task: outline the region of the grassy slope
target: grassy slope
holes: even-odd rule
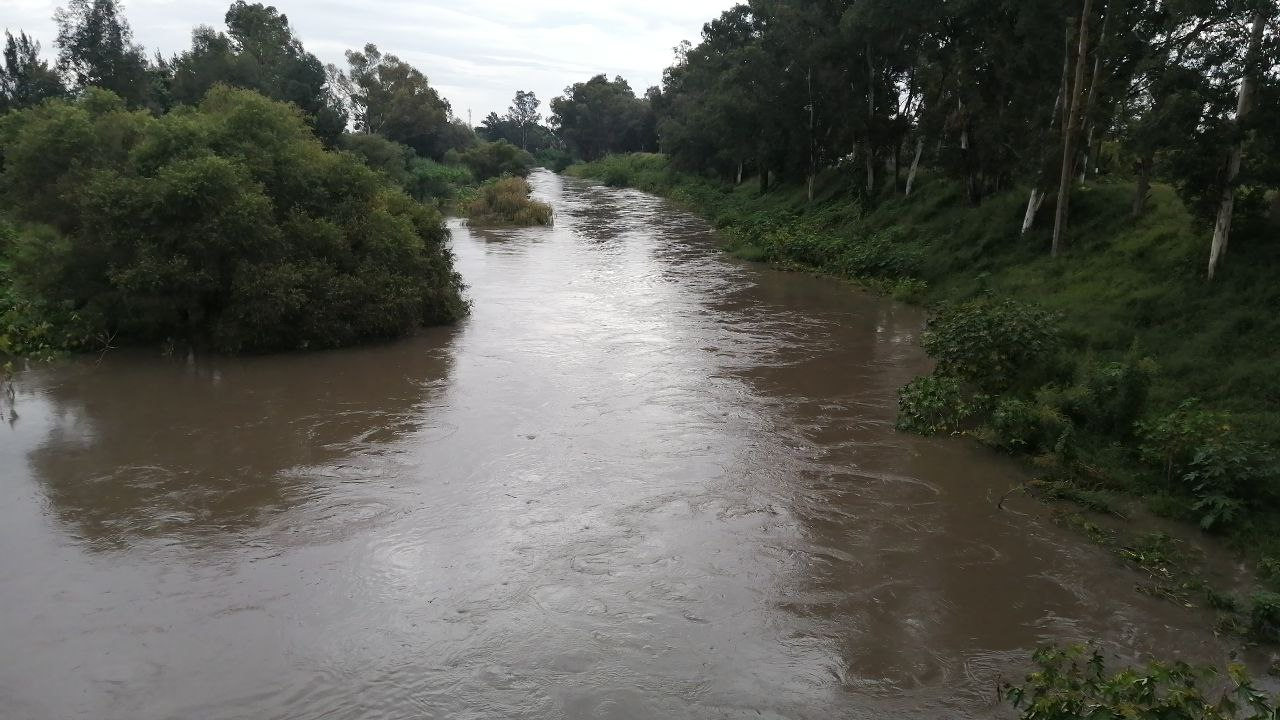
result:
[[[1063,327],[1075,348],[1103,359],[1120,357],[1136,340],[1142,352],[1155,358],[1161,368],[1150,403],[1153,414],[1166,412],[1185,398],[1200,397],[1208,407],[1231,411],[1243,434],[1274,444],[1280,439],[1280,285],[1273,277],[1280,264],[1280,244],[1264,233],[1239,233],[1214,284],[1203,279],[1210,232],[1189,215],[1170,187],[1155,186],[1147,213],[1137,221],[1129,216],[1134,185],[1126,182],[1098,182],[1074,194],[1068,252],[1056,261],[1048,256],[1051,205],[1042,208],[1038,227],[1023,238],[1019,233],[1027,196],[1022,188],[999,194],[973,208],[954,183],[925,176],[911,198],[884,196],[868,211],[854,196],[847,181],[834,171],[820,178],[811,204],[803,188],[782,186],[761,197],[754,182],[734,188],[669,170],[663,156],[637,154],[570,168],[567,172],[668,195],[725,228],[764,217],[816,226],[834,242],[854,244],[891,226],[905,230],[896,237],[920,258],[917,273],[928,288],[916,298],[931,303],[966,299],[984,293],[1033,302],[1061,314]],[[1133,449],[1115,446],[1096,438],[1087,460],[1112,475],[1115,486],[1140,493],[1158,490],[1154,478],[1133,462]],[[1241,540],[1266,542],[1268,554],[1280,552],[1276,517],[1259,517],[1238,531]],[[735,247],[734,252],[751,259],[767,255],[761,248]]]

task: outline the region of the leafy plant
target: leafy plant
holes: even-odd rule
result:
[[[1039,668],[1019,684],[1002,684],[999,696],[1017,709],[1024,720],[1118,720],[1132,718],[1155,718],[1176,720],[1271,720],[1277,713],[1275,701],[1257,688],[1243,665],[1233,664],[1226,671],[1227,686],[1218,692],[1220,674],[1211,668],[1195,667],[1180,661],[1171,663],[1154,662],[1108,674],[1104,657],[1098,649],[1077,646],[1066,648],[1049,647],[1038,650],[1032,658]]]
[[[997,302],[983,299],[947,306],[932,319],[922,341],[923,346],[937,362],[937,371],[961,379],[989,392],[1003,392],[1016,385],[1034,387],[1062,372],[1063,364],[1060,355],[1064,349],[1064,342],[1056,327],[1056,316],[1034,306],[1012,301]]]
[[[898,399],[899,410],[897,422],[898,429],[925,435],[931,435],[943,432],[954,432],[960,430],[976,410],[975,403],[967,398],[960,381],[955,377],[937,374],[930,374],[916,379],[899,390]]]

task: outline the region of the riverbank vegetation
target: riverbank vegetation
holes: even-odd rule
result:
[[[1184,718],[1190,720],[1263,720],[1276,717],[1277,701],[1259,688],[1243,665],[1232,663],[1223,674],[1211,668],[1193,666],[1183,662],[1153,662],[1112,673],[1108,671],[1106,658],[1098,648],[1076,647],[1045,647],[1036,652],[1033,659],[1037,668],[1020,683],[1002,683],[998,689],[1000,699],[1010,704],[1024,720],[1078,720],[1082,718]]]
[[[664,194],[707,216],[720,229],[729,250],[745,258],[829,273],[936,309],[922,342],[937,362],[935,372],[902,388],[899,424],[905,430],[924,433],[966,433],[1003,450],[1030,458],[1044,476],[1079,495],[1116,493],[1141,496],[1155,513],[1190,521],[1248,550],[1256,563],[1280,556],[1274,532],[1280,522],[1275,445],[1280,429],[1275,367],[1280,321],[1257,310],[1280,302],[1268,275],[1268,248],[1240,248],[1239,255],[1256,259],[1207,285],[1196,261],[1202,248],[1198,225],[1171,187],[1154,184],[1147,214],[1134,220],[1127,204],[1133,184],[1117,177],[1095,183],[1077,199],[1081,217],[1088,217],[1088,236],[1073,251],[1074,266],[1052,258],[1019,236],[1021,195],[1017,187],[991,197],[976,208],[967,201],[963,186],[936,173],[922,173],[910,199],[885,193],[873,206],[857,197],[856,180],[831,170],[817,178],[813,203],[805,185],[776,185],[762,197],[754,183],[738,185],[674,170],[664,155],[615,156],[568,169],[568,173]]]
[[[905,431],[968,433],[1008,452],[1029,456],[1053,479],[1084,492],[1138,493],[1159,514],[1185,519],[1250,549],[1261,564],[1280,557],[1280,314],[1280,287],[1270,280],[1280,260],[1280,16],[1273,2],[1186,4],[1094,1],[962,4],[922,0],[904,11],[900,3],[743,3],[705,25],[700,44],[682,46],[651,99],[662,153],[607,157],[569,172],[666,194],[711,218],[741,257],[840,275],[937,309],[923,341],[938,367],[901,392],[899,424]]]

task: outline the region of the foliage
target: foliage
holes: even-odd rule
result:
[[[1143,456],[1162,469],[1166,481],[1176,490],[1192,494],[1197,499],[1193,509],[1199,514],[1201,526],[1208,531],[1237,523],[1245,514],[1249,504],[1269,500],[1280,474],[1274,455],[1266,445],[1240,437],[1229,413],[1202,409],[1196,399],[1185,401],[1169,413],[1141,426]]]
[[[460,164],[466,167],[476,180],[482,181],[505,176],[525,177],[532,171],[534,160],[530,154],[503,140],[495,142],[479,143],[460,153],[452,154],[445,159],[453,164]]]
[[[552,210],[549,205],[530,199],[529,194],[531,190],[527,181],[519,177],[503,177],[490,180],[480,186],[478,194],[466,207],[469,224],[481,226],[511,226],[552,225]]]
[[[40,44],[25,33],[20,33],[16,38],[6,30],[0,75],[0,115],[12,109],[20,109],[34,106],[46,99],[61,97],[67,94],[61,79],[40,56]]]
[[[952,375],[987,391],[1002,392],[1019,385],[1038,385],[1059,373],[1061,368],[1060,355],[1064,349],[1064,341],[1056,326],[1056,317],[1041,308],[1011,300],[995,301],[983,299],[947,306],[932,318],[921,344],[937,362],[937,372]]]
[[[898,429],[925,435],[931,435],[943,432],[955,432],[961,430],[980,404],[966,395],[960,378],[936,373],[917,378],[899,390],[898,399],[899,410],[897,424]]]
[[[96,87],[111,91],[132,107],[142,107],[151,100],[147,60],[143,48],[133,42],[131,29],[116,0],[68,0],[66,7],[58,10],[54,17],[57,27],[58,69],[71,80],[73,87],[80,90]]]
[[[564,95],[553,99],[550,106],[553,114],[550,121],[574,155],[591,161],[610,153],[656,150],[655,121],[650,100],[637,97],[626,80],[619,76],[611,81],[604,75],[597,75],[588,80],[565,88]]]
[[[356,128],[362,132],[376,134],[411,147],[420,155],[438,160],[449,150],[467,146],[474,141],[469,129],[451,122],[451,107],[429,83],[423,73],[394,55],[384,54],[374,44],[367,44],[362,51],[347,51],[346,56],[349,67],[348,74],[342,74],[335,68],[331,71],[352,105]]]
[[[328,145],[333,145],[346,127],[348,116],[331,86],[324,66],[315,55],[307,51],[295,36],[287,16],[278,12],[275,7],[235,0],[225,14],[227,33],[216,32],[208,26],[197,27],[192,34],[192,47],[174,60],[170,94],[174,103],[197,104],[213,86],[220,83],[256,91],[270,98],[293,103],[301,109],[318,136]]]
[[[460,189],[471,184],[474,180],[469,170],[464,167],[439,163],[427,158],[414,157],[409,161],[405,189],[410,195],[421,202],[451,200],[458,197]]]
[[[15,221],[49,225],[57,235],[36,237],[11,254],[24,296],[46,307],[66,307],[95,324],[95,330],[134,342],[185,341],[228,352],[339,346],[367,338],[400,335],[424,323],[450,322],[465,310],[439,214],[416,203],[350,155],[324,151],[296,109],[249,91],[217,86],[197,107],[158,117],[126,110],[119,97],[92,89],[80,101],[49,103],[0,118],[0,139],[6,158],[0,189]]]
[[[1188,720],[1257,720],[1276,717],[1276,702],[1258,689],[1242,665],[1234,664],[1228,668],[1225,688],[1219,690],[1219,674],[1210,668],[1194,667],[1182,662],[1167,663],[1155,662],[1109,674],[1106,669],[1106,660],[1099,649],[1078,647],[1067,648],[1043,647],[1032,656],[1038,669],[1027,676],[1021,684],[1002,684],[999,695],[1014,707],[1025,720],[1059,720],[1141,718],[1176,718]]]
[[[538,109],[541,102],[532,91],[518,90],[507,113],[501,117],[496,113],[489,113],[482,122],[478,132],[485,140],[492,142],[504,140],[524,150],[534,154],[553,149],[557,144],[557,140],[552,130],[542,124],[542,118]]]

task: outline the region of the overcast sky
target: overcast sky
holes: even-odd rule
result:
[[[660,82],[662,70],[671,63],[674,46],[684,39],[697,43],[703,24],[734,4],[732,0],[490,0],[451,3],[440,0],[276,0],[270,3],[286,14],[305,47],[325,61],[344,65],[343,51],[371,42],[418,67],[451,103],[455,113],[464,120],[471,109],[475,125],[490,111],[504,113],[517,89],[532,89],[543,102],[542,111],[547,114],[549,101],[569,85],[599,73],[624,76],[638,93]],[[189,48],[191,28],[201,23],[223,29],[223,15],[231,0],[124,0],[124,10],[137,42],[168,56]],[[42,42],[46,56],[54,56],[52,16],[61,0],[0,0],[0,25],[14,32],[24,30]]]

